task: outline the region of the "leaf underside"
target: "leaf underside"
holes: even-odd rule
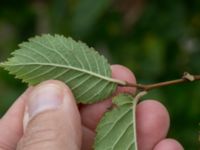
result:
[[[133,103],[133,99],[132,97],[128,95],[123,94],[118,96],[112,101],[118,106],[112,110],[106,113],[98,125],[97,129],[96,130],[97,133],[94,147],[95,149],[96,150],[137,150],[136,137],[135,128],[135,105],[137,105]]]
[[[6,62],[0,64],[3,67],[18,78],[31,85],[34,85],[46,80],[53,79],[59,80],[65,82],[70,88],[73,92],[77,101],[81,103],[92,103],[106,98],[114,92],[116,88],[116,84],[111,77],[111,71],[110,66],[105,58],[97,53],[93,48],[89,48],[88,46],[81,42],[77,42],[70,38],[66,38],[63,36],[57,35],[53,36],[49,35],[42,35],[31,39],[27,42],[25,42],[19,45],[20,49],[17,50],[12,53],[13,57]]]

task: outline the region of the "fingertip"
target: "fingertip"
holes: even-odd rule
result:
[[[66,90],[67,94],[73,95],[72,94],[72,93],[70,89],[64,82],[57,80],[46,80],[48,81],[44,81],[34,87],[35,88],[42,87],[40,86],[50,85],[51,84],[56,86],[60,88],[61,89],[62,89]]]
[[[74,149],[76,146],[76,149],[80,148],[81,144],[81,134],[82,136],[81,128],[81,124],[80,115],[73,96],[69,88],[63,83],[59,81],[53,80],[48,80],[50,81],[45,81],[34,87],[34,90],[30,93],[27,104],[27,110],[24,116],[27,116],[26,113],[28,114],[28,120],[27,125],[24,131],[24,134],[18,145],[22,148],[27,147],[26,143],[36,140],[36,137],[38,142],[30,145],[29,149],[38,149],[38,147],[41,149],[55,148],[53,146],[64,147],[69,147],[69,149]],[[45,142],[47,147],[45,148],[44,140],[49,142]],[[46,140],[50,138],[52,140]],[[28,137],[32,137],[31,139]],[[59,134],[59,139],[58,137]]]
[[[156,117],[165,118],[168,123],[170,120],[168,111],[164,105],[157,100],[147,99],[149,100],[145,100],[141,102],[137,105],[137,112],[140,118],[140,115],[144,115],[145,116],[150,115],[154,115],[151,117]],[[145,113],[149,112],[148,113],[148,114]]]
[[[136,83],[136,79],[135,76],[131,70],[126,67],[125,67],[121,65],[116,64],[111,66],[112,72],[112,76],[113,78],[125,81],[132,83]],[[136,88],[132,87],[118,87],[117,92],[122,93],[122,92],[129,93],[134,93],[136,90]]]
[[[53,109],[59,107],[62,103],[66,105],[67,106],[69,106],[75,110],[78,111],[74,97],[69,87],[64,83],[60,81],[56,80],[49,80],[45,81],[40,83],[41,84],[36,85],[32,91],[29,95],[29,97],[27,100],[27,107],[31,118],[39,113],[47,110],[51,108]]]
[[[55,86],[61,90],[62,90],[66,97],[67,96],[71,98],[68,100],[74,100],[73,103],[74,101],[75,103],[75,99],[73,94],[71,90],[64,82],[57,80],[46,80],[48,81],[44,81],[34,87],[34,90],[39,88],[42,87],[48,86],[51,85]]]
[[[154,150],[184,150],[183,146],[177,141],[173,139],[165,139],[161,141],[155,146]]]
[[[170,123],[169,115],[167,110],[160,102],[153,100],[146,100],[138,104],[136,112],[137,125],[138,141],[139,149],[152,149],[156,143],[166,137],[169,127],[169,121]]]
[[[141,121],[148,119],[149,120],[154,124],[153,120],[154,121],[157,121],[158,119],[162,119],[161,121],[163,120],[164,127],[169,128],[170,118],[169,119],[169,114],[166,108],[163,104],[156,100],[154,100],[148,99],[150,100],[145,100],[141,102],[137,105],[137,109],[136,112],[138,116],[138,119],[141,119]],[[150,129],[151,127],[149,127],[149,124],[148,125],[148,126]],[[160,125],[161,124],[157,125],[160,126]]]

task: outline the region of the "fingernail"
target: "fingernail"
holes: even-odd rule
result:
[[[59,108],[62,103],[63,99],[63,92],[61,88],[57,85],[52,83],[53,84],[45,84],[38,87],[30,94],[30,97],[28,103],[28,110],[29,118],[31,118],[42,112],[46,111],[47,110],[55,109]]]

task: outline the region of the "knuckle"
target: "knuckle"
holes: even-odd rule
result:
[[[40,148],[47,146],[49,147],[58,145],[59,141],[58,140],[59,133],[56,129],[52,128],[45,128],[47,129],[41,128],[36,127],[34,128],[29,128],[29,131],[26,133],[24,135],[18,144],[18,146],[17,146],[20,150],[27,149],[36,149],[37,147]]]

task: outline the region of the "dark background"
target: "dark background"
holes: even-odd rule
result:
[[[77,40],[81,40],[94,47],[107,57],[110,63],[116,63],[124,65],[130,68],[136,75],[138,82],[143,83],[152,83],[179,78],[185,70],[194,74],[200,74],[200,1],[198,0],[141,0],[50,0],[34,0],[30,1],[26,0],[8,0],[5,2],[2,0],[0,6],[0,61],[4,61],[9,55],[13,51],[19,47],[16,45],[28,39],[30,37],[44,33],[59,34],[72,37]],[[195,150],[199,148],[198,133],[199,135],[200,109],[200,82],[191,83],[161,88],[150,92],[146,97],[157,99],[163,103],[168,108],[171,118],[171,124],[169,137],[175,138],[181,142],[186,149],[191,150]],[[15,99],[23,92],[26,86],[5,71],[0,68],[0,116],[2,116]]]

